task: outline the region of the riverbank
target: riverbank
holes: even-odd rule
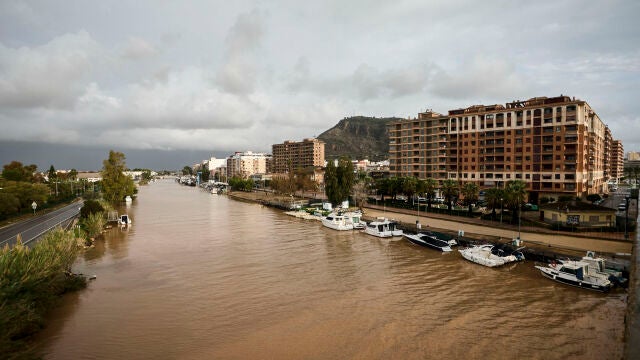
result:
[[[517,230],[510,227],[498,227],[488,224],[484,224],[482,220],[456,217],[440,214],[427,214],[409,210],[384,208],[373,205],[365,205],[363,209],[365,220],[380,217],[392,218],[402,223],[405,228],[415,230],[417,220],[423,229],[430,228],[434,230],[458,234],[458,230],[463,230],[466,238],[481,240],[497,243],[507,242],[518,236]],[[525,246],[537,248],[541,251],[552,252],[565,255],[583,256],[587,250],[618,257],[628,257],[632,250],[632,242],[615,240],[608,240],[602,237],[583,236],[579,234],[566,234],[562,232],[554,232],[547,229],[542,229],[535,231],[530,227],[520,233],[520,237],[524,242]],[[261,203],[273,200],[291,201],[290,197],[274,195],[270,193],[254,192],[229,192],[229,196],[237,200]]]
[[[86,287],[86,279],[82,276],[76,275],[71,272],[71,268],[82,248],[80,240],[76,238],[72,232],[61,230],[54,230],[46,235],[32,248],[18,244],[10,248],[7,246],[0,251],[0,316],[0,353],[9,358],[34,358],[27,339],[44,327],[46,314],[59,302],[62,294]]]

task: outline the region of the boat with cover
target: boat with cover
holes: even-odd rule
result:
[[[132,220],[131,219],[128,215],[124,214],[122,215],[120,215],[118,219],[118,224],[124,227],[132,224]]]
[[[352,221],[347,221],[347,218],[344,216],[334,212],[333,212],[322,218],[322,223],[324,226],[332,229],[341,231],[352,230],[354,229]]]
[[[452,251],[451,247],[448,242],[440,239],[432,235],[426,233],[410,234],[405,233],[404,237],[411,242],[418,245],[435,249],[444,252],[450,252]]]
[[[613,286],[612,282],[607,278],[589,271],[589,263],[582,261],[567,260],[549,264],[546,266],[534,266],[541,271],[542,275],[555,281],[569,285],[597,291],[606,292]]]
[[[383,217],[379,217],[374,221],[370,222],[366,225],[365,230],[366,233],[371,235],[384,238],[389,237],[398,236],[402,236],[403,232],[402,230],[397,228],[398,223],[395,221],[387,219]]]
[[[506,255],[502,249],[498,249],[493,245],[486,244],[488,245],[479,245],[459,250],[460,253],[465,259],[484,266],[491,267],[495,267],[520,260],[524,260],[524,255],[518,250],[515,251],[508,255]]]

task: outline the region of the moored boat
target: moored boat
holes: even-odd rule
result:
[[[384,238],[389,237],[398,236],[402,236],[403,232],[402,230],[397,228],[397,222],[387,219],[383,217],[379,217],[374,221],[368,223],[365,228],[365,232],[371,235]]]
[[[322,224],[326,227],[336,230],[343,231],[349,230],[353,230],[353,223],[347,220],[344,216],[334,212],[322,218]]]
[[[463,249],[458,250],[465,259],[484,266],[491,267],[496,267],[512,262],[524,259],[524,256],[520,253],[521,257],[513,254],[505,255],[501,249],[496,252],[494,245],[479,245]]]
[[[366,221],[365,223],[361,218],[363,214],[359,211],[347,211],[340,214],[346,219],[347,224],[351,224],[352,228],[355,229],[365,229],[366,225]]]
[[[589,263],[582,261],[576,261],[569,260],[565,261],[561,261],[557,263],[553,263],[546,266],[534,266],[541,271],[542,275],[555,281],[569,285],[597,291],[605,292],[609,290],[613,285],[607,277],[594,274],[589,272]]]
[[[118,224],[121,226],[128,226],[132,224],[132,220],[131,219],[128,215],[124,214],[122,215],[120,215],[118,219]]]
[[[413,234],[406,234],[405,232],[404,237],[411,242],[417,245],[432,248],[444,252],[450,252],[452,251],[451,247],[447,241],[441,240],[434,236],[427,234],[423,233]]]

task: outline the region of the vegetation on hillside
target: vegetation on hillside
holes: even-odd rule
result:
[[[389,139],[386,125],[391,121],[400,120],[400,118],[381,118],[358,116],[343,119],[333,127],[318,136],[319,139],[325,142],[325,159],[335,159],[345,156],[357,159],[368,159],[372,161],[379,161],[388,159],[388,153]]]

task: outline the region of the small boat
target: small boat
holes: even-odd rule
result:
[[[569,260],[565,261],[561,261],[558,263],[552,263],[545,266],[534,266],[540,270],[543,276],[561,283],[586,289],[604,292],[609,291],[613,285],[610,280],[602,276],[591,274],[589,271],[589,263],[582,261],[576,261]]]
[[[371,235],[384,238],[389,237],[398,236],[402,236],[403,231],[397,228],[397,221],[391,221],[383,217],[379,217],[375,221],[369,222],[365,228],[365,232]]]
[[[353,223],[347,220],[344,216],[337,213],[331,213],[322,219],[322,224],[326,227],[336,230],[342,231],[349,230],[353,230]]]
[[[122,215],[120,215],[118,219],[118,224],[124,227],[132,224],[132,220],[131,219],[128,215],[124,214]]]
[[[484,266],[491,267],[495,267],[503,265],[507,263],[524,260],[524,255],[518,250],[508,255],[504,255],[504,251],[502,249],[498,249],[492,245],[480,245],[458,250],[465,259]],[[517,255],[513,254],[516,252],[520,253]]]
[[[125,198],[125,202],[127,203],[131,203],[132,201],[132,200],[131,196],[128,196],[128,194]]]
[[[448,242],[437,238],[437,237],[425,233],[411,234],[406,234],[405,232],[404,237],[411,242],[418,245],[428,247],[444,252],[450,252],[452,251],[451,247]]]

